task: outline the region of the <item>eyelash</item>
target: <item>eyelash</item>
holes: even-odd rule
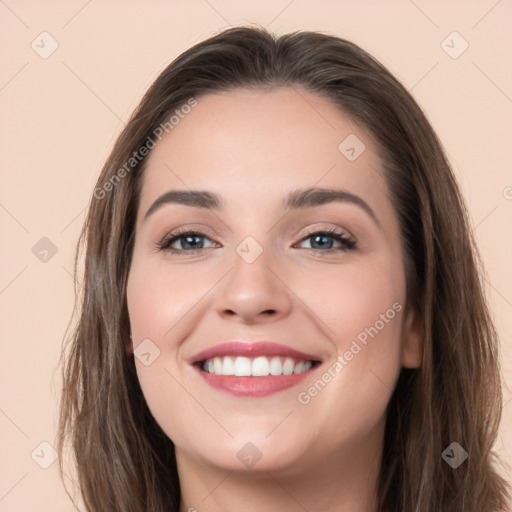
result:
[[[334,228],[329,228],[327,229],[320,229],[309,231],[299,242],[306,240],[314,235],[326,235],[334,239],[342,244],[342,247],[325,249],[305,248],[308,250],[324,252],[346,252],[356,248],[356,241],[344,232]],[[170,248],[170,246],[176,241],[187,236],[198,235],[202,237],[209,238],[205,233],[198,231],[184,229],[169,234],[160,242],[156,244],[157,251],[164,251],[173,254],[194,253],[207,248],[188,249],[190,250]]]

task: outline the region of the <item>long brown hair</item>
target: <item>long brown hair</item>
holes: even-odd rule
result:
[[[89,512],[160,512],[179,511],[180,489],[173,444],[151,415],[138,382],[133,356],[126,352],[130,334],[126,300],[126,285],[133,248],[135,223],[145,159],[139,152],[176,110],[210,92],[248,88],[298,87],[326,98],[372,135],[378,146],[389,191],[399,217],[407,270],[408,300],[421,317],[424,340],[423,360],[420,369],[402,369],[388,408],[379,486],[379,510],[385,512],[493,512],[507,510],[508,486],[495,469],[497,461],[492,451],[501,415],[502,402],[498,356],[498,338],[486,304],[480,275],[481,265],[470,230],[467,211],[441,145],[423,112],[405,88],[377,60],[353,43],[325,33],[301,31],[277,37],[260,27],[233,27],[190,48],[169,65],[152,84],[119,137],[99,177],[77,248],[75,270],[77,280],[76,323],[67,338],[63,368],[63,388],[57,444],[62,472],[65,448],[69,443],[75,463],[80,493]],[[455,469],[441,455],[455,441],[468,453],[468,459]]]

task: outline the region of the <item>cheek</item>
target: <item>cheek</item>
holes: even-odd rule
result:
[[[127,284],[127,303],[134,348],[137,354],[137,346],[148,339],[162,355],[151,364],[152,369],[179,371],[184,362],[180,359],[183,342],[192,337],[204,317],[205,309],[211,307],[211,301],[216,285],[229,268],[220,268],[211,262],[202,262],[194,266],[188,265],[171,265],[163,259],[159,261],[135,253]],[[156,371],[144,373],[145,379],[156,378]],[[136,357],[135,362],[138,368],[142,369],[141,361]]]
[[[173,441],[184,442],[184,431],[190,433],[194,432],[193,422],[189,422],[184,430],[182,417],[193,418],[202,416],[205,412],[190,397],[180,384],[183,380],[179,359],[180,341],[187,338],[196,323],[200,321],[201,299],[213,286],[216,280],[212,270],[205,270],[200,279],[197,271],[176,269],[171,272],[166,264],[147,261],[135,254],[127,284],[127,302],[135,353],[134,357],[137,375],[144,396],[148,406],[156,420]],[[149,363],[137,355],[139,346],[145,346],[144,353],[149,352]],[[201,431],[193,435],[202,436]],[[180,411],[179,415],[174,411]]]
[[[203,265],[200,270],[191,271],[184,266],[183,268],[175,267],[171,273],[164,262],[153,262],[149,263],[139,262],[135,257],[127,284],[127,301],[131,327],[134,341],[139,341],[146,338],[157,340],[167,339],[166,343],[172,342],[173,336],[169,333],[192,312],[206,292],[213,287],[216,281],[215,272],[209,265]]]
[[[364,354],[368,357],[376,355],[384,361],[387,355],[393,354],[399,348],[401,331],[401,317],[400,313],[403,309],[405,296],[404,286],[392,278],[390,273],[385,271],[375,271],[358,273],[345,280],[345,290],[343,298],[343,303],[339,309],[339,315],[336,326],[336,332],[341,334],[338,345],[339,350],[349,350],[355,340],[365,349]]]
[[[321,321],[324,332],[335,346],[339,355],[350,349],[352,340],[358,340],[371,351],[382,352],[394,351],[400,344],[402,325],[402,313],[405,303],[405,278],[402,268],[397,266],[392,258],[367,264],[347,266],[328,266],[315,272],[305,272],[298,276],[295,288],[299,295]],[[368,341],[379,337],[379,342],[371,345]]]
[[[325,411],[329,411],[326,427],[339,432],[341,437],[348,431],[366,433],[383,417],[401,367],[400,358],[403,316],[405,304],[405,276],[391,258],[386,261],[376,262],[372,265],[353,266],[350,270],[341,268],[332,274],[328,280],[317,274],[317,287],[313,286],[313,282],[305,283],[303,292],[308,294],[308,303],[319,305],[315,310],[327,327],[323,330],[330,340],[336,355],[326,365],[324,373],[301,390],[299,401],[311,415],[322,415]]]

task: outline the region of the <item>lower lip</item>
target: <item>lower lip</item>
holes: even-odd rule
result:
[[[298,374],[275,376],[270,375],[265,377],[250,377],[224,376],[207,373],[197,368],[202,377],[211,387],[228,393],[235,396],[244,397],[263,397],[297,385],[311,373],[312,369]]]

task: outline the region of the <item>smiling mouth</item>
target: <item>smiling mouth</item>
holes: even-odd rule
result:
[[[321,364],[321,361],[297,359],[292,357],[274,356],[269,357],[263,356],[253,357],[235,356],[224,356],[220,357],[216,357],[196,362],[195,365],[203,372],[211,375],[239,377],[257,377],[284,376],[295,375],[304,373]]]

